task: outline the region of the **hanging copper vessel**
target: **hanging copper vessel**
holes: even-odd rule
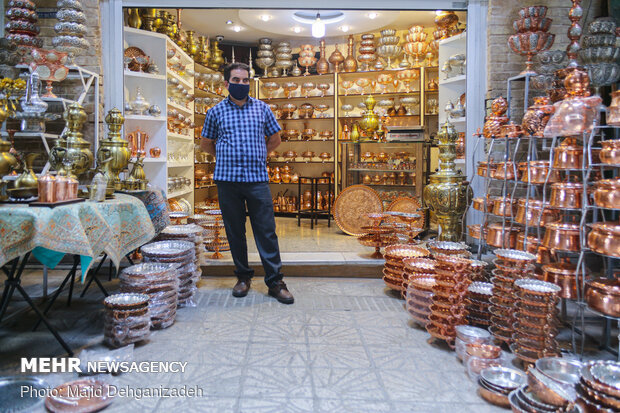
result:
[[[319,47],[320,49],[320,57],[316,64],[316,70],[318,74],[325,74],[329,72],[329,64],[326,58],[325,57],[325,40],[321,38]]]

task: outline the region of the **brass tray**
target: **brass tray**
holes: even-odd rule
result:
[[[346,188],[339,194],[334,203],[334,219],[339,228],[346,234],[358,237],[367,233],[361,227],[373,225],[373,221],[366,215],[370,213],[378,213],[383,212],[383,207],[382,202],[377,192],[373,189],[364,185],[354,185]]]
[[[413,226],[419,228],[425,228],[425,214],[418,211],[421,209],[421,205],[419,201],[415,198],[411,197],[401,197],[396,199],[390,203],[386,210],[389,211],[393,211],[411,213],[418,213],[422,216],[413,222]],[[397,217],[393,217],[394,220],[398,220],[400,222],[405,222]]]

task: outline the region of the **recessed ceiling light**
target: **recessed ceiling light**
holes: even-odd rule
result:
[[[233,31],[238,32],[239,32],[243,29],[241,28],[243,27],[236,25],[232,27]]]
[[[342,26],[340,26],[339,29],[343,32],[348,32],[350,28],[348,27],[350,26],[344,25]]]
[[[371,12],[369,13],[368,14],[368,18],[373,19],[374,19],[379,15],[375,12]]]
[[[441,14],[442,12],[442,10],[436,10],[435,13],[437,15]]]
[[[296,26],[291,29],[296,33],[300,33],[302,30],[302,28],[298,26]]]
[[[228,20],[227,19],[226,24],[229,25],[233,24],[233,21],[232,20]]]
[[[265,14],[259,17],[262,21],[266,22],[270,20],[272,16]]]

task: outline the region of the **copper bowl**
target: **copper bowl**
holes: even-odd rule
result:
[[[312,104],[308,103],[304,103],[298,108],[299,117],[305,119],[312,118],[314,111],[314,107]]]
[[[301,156],[305,159],[308,160],[312,159],[315,155],[315,153],[311,151],[304,151]]]
[[[493,178],[498,179],[514,180],[516,176],[518,179],[519,171],[514,162],[501,162],[497,163],[495,169],[490,172],[490,176]]]
[[[311,128],[304,128],[302,132],[301,131],[301,136],[303,140],[310,140],[315,136],[317,131],[315,129]]]
[[[559,212],[549,208],[542,208],[542,201],[531,199],[529,201],[525,199],[519,199],[517,213],[515,219],[516,222],[525,225],[527,220],[527,226],[536,226],[550,222],[558,221],[560,218]],[[528,201],[527,214],[526,213],[526,201]]]
[[[511,229],[509,224],[504,227],[504,231],[502,231],[502,223],[494,223],[488,226],[486,240],[488,245],[495,247],[502,248],[502,247],[509,248],[514,248],[516,244],[516,238],[521,229],[514,227]]]
[[[291,103],[287,103],[281,106],[283,107],[280,109],[281,113],[281,117],[284,119],[288,118],[292,118],[293,114],[297,108],[294,104]]]
[[[558,183],[551,184],[550,206],[557,208],[578,209],[582,207],[583,184],[575,182],[562,182]]]
[[[620,165],[620,139],[615,140],[609,140],[601,142],[602,148],[599,155],[601,163],[616,165]]]
[[[493,176],[493,172],[496,168],[496,164],[483,161],[482,161],[478,163],[477,171],[477,175],[485,177],[487,176],[487,171],[489,172],[490,176]]]
[[[537,161],[530,161],[529,166],[529,172],[527,162],[523,162],[519,163],[519,169],[521,173],[521,180],[524,182],[528,182],[532,184],[544,184],[545,182],[552,183],[560,181],[560,175],[558,171],[551,171],[551,174],[549,175],[549,161],[544,161],[541,160]],[[549,177],[547,181],[547,174]]]
[[[474,225],[469,225],[467,226],[469,235],[473,238],[478,239],[482,238],[486,239],[486,233],[487,235],[486,227],[482,233],[481,235],[481,226],[480,224],[476,224]]]
[[[561,289],[559,294],[560,298],[577,299],[577,293],[576,276],[577,266],[569,263],[561,262],[545,265],[542,268],[544,277],[544,281],[550,282],[558,285]]]
[[[554,149],[553,168],[558,169],[581,169],[583,165],[582,163],[583,159],[583,147],[580,145],[572,145],[560,145]]]
[[[285,152],[284,152],[282,156],[287,159],[292,160],[293,160],[297,157],[297,153],[294,151],[290,150]]]
[[[496,359],[500,357],[502,351],[501,347],[493,345],[476,343],[466,343],[466,351],[469,356],[471,356],[486,359]]]
[[[480,197],[481,198],[474,198],[472,201],[472,207],[477,210],[484,212],[485,208],[484,204],[485,202],[484,198]],[[487,196],[486,207],[487,212],[491,212],[493,207],[493,204],[494,200],[488,197]]]
[[[592,229],[588,235],[587,241],[588,243],[588,247],[594,251],[609,256],[620,257],[620,224],[612,222],[600,222],[589,225]]]
[[[580,228],[578,224],[564,223],[549,223],[546,227],[546,231],[543,240],[542,245],[547,248],[565,251],[580,251]]]
[[[333,136],[333,131],[331,130],[324,130],[319,133],[319,137],[324,140],[328,140],[332,138]]]
[[[279,157],[280,156],[279,152],[275,151],[272,151],[268,153],[267,158],[271,158],[274,159]]]
[[[284,129],[286,130],[282,130],[281,134],[282,138],[283,141],[295,139],[297,139],[299,135],[299,131],[295,129]]]
[[[498,198],[494,199],[493,206],[492,214],[499,216],[509,216],[509,217],[514,215],[515,206],[516,204],[515,200],[508,198]]]
[[[595,182],[594,185],[594,203],[599,206],[605,208],[620,208],[620,177],[615,179],[607,179]],[[620,148],[619,150],[619,157],[620,155]]]
[[[331,153],[326,152],[322,152],[318,157],[325,161],[331,159],[332,156]]]

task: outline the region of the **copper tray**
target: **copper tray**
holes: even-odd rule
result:
[[[110,389],[109,385],[99,380],[85,379],[79,379],[77,380],[65,383],[55,388],[53,392],[45,400],[45,406],[52,412],[74,412],[85,413],[98,411],[109,405],[114,400],[110,393]],[[93,397],[73,397],[68,391],[75,389],[76,394],[83,393],[96,395]]]
[[[396,199],[390,203],[386,210],[388,211],[392,211],[410,213],[419,213],[419,209],[421,209],[421,205],[419,201],[415,198],[411,197],[401,197]],[[413,227],[421,228],[425,228],[425,214],[418,214],[422,216],[413,221]],[[396,220],[404,222],[399,217],[392,217]]]
[[[339,194],[334,203],[334,219],[339,228],[346,234],[358,237],[366,233],[361,229],[364,226],[369,226],[374,223],[366,214],[383,212],[383,204],[377,192],[373,189],[364,185],[354,185],[346,188]]]

